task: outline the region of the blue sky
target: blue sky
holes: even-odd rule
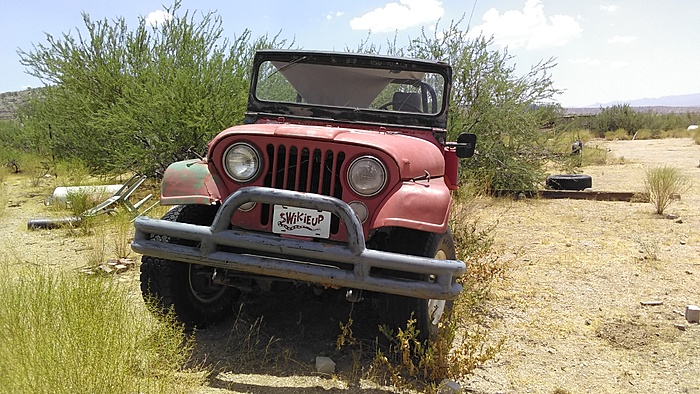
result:
[[[234,37],[249,29],[255,37],[280,33],[281,38],[294,39],[297,45],[305,49],[341,50],[355,47],[370,34],[370,41],[383,46],[396,35],[399,46],[420,35],[421,29],[432,31],[439,19],[438,29],[464,16],[471,21],[471,32],[494,36],[494,50],[508,49],[519,75],[541,60],[555,58],[557,65],[551,72],[556,87],[565,91],[556,98],[564,106],[585,106],[614,101],[700,93],[700,0],[605,0],[601,1],[559,0],[442,0],[357,0],[261,1],[183,0],[181,10],[216,11],[223,19],[225,35]],[[130,26],[136,27],[139,16],[162,19],[164,6],[173,4],[162,0],[123,0],[106,2],[90,0],[0,0],[0,92],[13,91],[42,85],[41,81],[27,75],[16,52],[18,48],[31,52],[32,45],[46,42],[46,32],[56,37],[83,27],[81,12],[86,12],[94,20],[124,17]]]

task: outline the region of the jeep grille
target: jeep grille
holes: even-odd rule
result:
[[[342,199],[343,191],[343,184],[341,174],[342,165],[345,159],[345,153],[305,146],[304,147],[269,144],[265,147],[268,172],[264,176],[264,186],[280,189],[314,193],[330,196]],[[267,204],[262,205],[261,222],[265,226],[269,223],[273,208]],[[331,224],[331,234],[337,234],[339,226],[339,220],[334,214]]]

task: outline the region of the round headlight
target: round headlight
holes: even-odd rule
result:
[[[363,156],[356,159],[350,164],[348,174],[348,183],[352,190],[360,196],[369,197],[378,194],[385,186],[387,179],[387,172],[385,167],[377,158],[370,156]]]
[[[234,180],[241,183],[249,182],[255,178],[259,174],[261,167],[261,160],[260,155],[257,150],[247,143],[236,143],[228,148],[224,155],[224,166],[227,174]]]

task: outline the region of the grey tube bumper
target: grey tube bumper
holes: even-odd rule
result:
[[[314,194],[259,187],[245,187],[225,199],[210,227],[139,217],[135,221],[136,230],[132,248],[135,252],[150,256],[255,274],[291,279],[329,286],[344,287],[428,299],[456,299],[463,287],[455,281],[466,271],[464,262],[457,260],[443,260],[379,251],[366,248],[361,224],[352,210],[346,203],[336,198]],[[348,235],[348,244],[284,238],[271,234],[229,228],[230,218],[240,205],[254,201],[259,203],[285,205],[327,211],[338,216],[346,227]],[[196,241],[198,245],[193,247],[150,240],[153,235],[161,235],[186,240]],[[347,271],[321,262],[352,264],[353,269]],[[398,274],[394,277],[374,274],[373,269],[390,270]],[[419,274],[432,280],[405,279],[407,273]],[[245,253],[222,251],[220,246],[245,250]]]

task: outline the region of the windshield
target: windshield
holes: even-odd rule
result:
[[[442,112],[445,87],[445,80],[441,74],[396,68],[392,68],[385,62],[379,62],[376,68],[364,66],[305,63],[303,57],[292,61],[263,61],[258,71],[254,94],[259,101],[291,103],[358,109],[366,109],[382,111],[393,111],[432,115]]]

